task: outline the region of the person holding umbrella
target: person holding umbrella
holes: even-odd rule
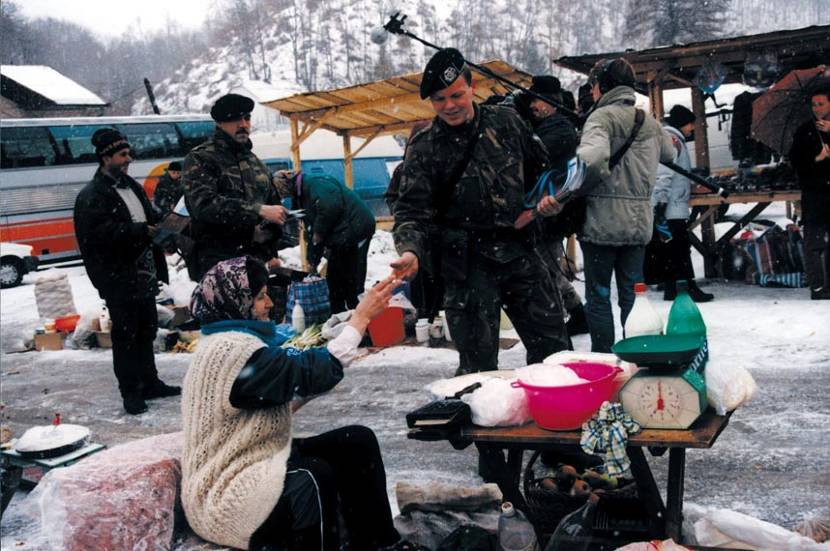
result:
[[[812,300],[830,300],[830,78],[813,85],[806,94],[814,119],[804,122],[795,133],[789,155],[790,160],[797,174],[802,193],[801,204],[804,237],[806,273]]]

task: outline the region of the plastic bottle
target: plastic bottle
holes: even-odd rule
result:
[[[99,315],[99,324],[101,332],[110,332],[110,324],[111,320],[107,306],[103,306],[100,314]]]
[[[597,507],[595,499],[589,499],[582,507],[567,515],[561,520],[546,546],[545,551],[584,551],[588,549],[591,542],[591,537],[593,533],[593,525]]]
[[[302,333],[305,329],[305,319],[304,312],[299,302],[295,302],[295,304],[292,310],[291,318],[292,322],[292,326],[296,333],[298,334]]]
[[[706,336],[706,327],[699,309],[688,293],[688,285],[686,280],[679,280],[677,283],[677,295],[673,303],[669,313],[666,329],[666,334],[688,334]]]
[[[534,528],[522,511],[516,510],[510,502],[504,502],[501,507],[501,514],[498,525],[498,530],[499,548],[503,551],[533,551],[539,549]]]
[[[634,304],[626,320],[624,327],[624,336],[627,338],[646,335],[658,335],[663,333],[663,320],[650,303],[647,297],[647,287],[645,283],[637,283],[634,285],[635,299]]]

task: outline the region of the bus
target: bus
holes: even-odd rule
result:
[[[367,204],[377,216],[386,216],[390,214],[383,197],[395,167],[402,161],[404,149],[394,136],[385,135],[377,137],[358,153],[352,162],[353,184],[354,190]],[[325,175],[344,183],[343,138],[328,130],[320,129],[310,135],[300,146],[301,166],[304,173],[311,175]],[[293,164],[291,158],[291,139],[289,129],[271,132],[254,132],[251,136],[253,151],[273,171],[291,168]],[[364,142],[358,138],[352,138],[352,151],[357,150]]]
[[[190,115],[168,116],[146,116],[67,118],[12,119],[0,120],[0,241],[31,245],[42,263],[56,262],[80,257],[72,218],[75,197],[92,178],[99,164],[90,139],[96,130],[106,127],[115,128],[127,137],[133,149],[134,160],[130,167],[130,175],[140,183],[151,198],[157,182],[170,161],[182,159],[192,148],[208,139],[214,131],[215,123],[206,115]]]
[[[114,127],[126,136],[134,151],[134,160],[130,166],[130,175],[142,185],[151,200],[157,183],[170,161],[182,159],[192,148],[208,139],[216,127],[208,115],[183,115],[171,116],[151,115],[147,116],[0,120],[0,241],[31,245],[41,264],[79,258],[72,216],[76,195],[92,178],[99,164],[90,138],[98,128]],[[389,135],[372,141],[356,158],[353,164],[355,190],[380,217],[389,213],[382,198],[394,167],[402,160],[403,148]],[[302,167],[306,173],[330,175],[343,183],[342,137],[320,129],[301,145]],[[290,134],[286,131],[251,134],[254,152],[273,171],[291,167]]]

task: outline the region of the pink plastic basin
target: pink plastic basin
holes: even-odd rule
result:
[[[521,380],[514,381],[513,386],[523,388],[527,397],[530,411],[534,420],[539,427],[550,430],[576,430],[597,411],[604,401],[609,400],[617,390],[618,385],[614,378],[622,369],[611,365],[589,362],[570,362],[561,364],[572,369],[579,377],[587,380],[588,382],[573,385],[553,387],[539,386],[529,384]]]

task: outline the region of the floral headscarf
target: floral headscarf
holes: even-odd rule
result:
[[[191,297],[190,309],[193,316],[202,324],[207,324],[225,320],[248,320],[253,319],[253,308],[255,295],[251,289],[246,265],[247,257],[239,257],[219,262],[207,271],[195,289]]]

